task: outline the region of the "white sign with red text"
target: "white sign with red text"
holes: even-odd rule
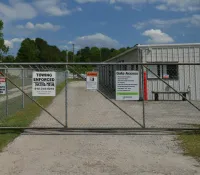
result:
[[[6,94],[6,78],[2,77],[0,77],[0,94]]]

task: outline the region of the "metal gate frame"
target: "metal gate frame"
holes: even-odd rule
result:
[[[0,129],[4,129],[9,130],[9,129],[14,130],[14,129],[18,130],[29,129],[47,129],[62,129],[67,127],[68,126],[64,124],[60,121],[52,114],[42,106],[34,99],[25,92],[23,88],[22,89],[11,80],[7,75],[7,74],[0,72],[0,76],[1,75],[6,79],[6,83],[7,85],[7,80],[13,85],[20,91],[22,92],[23,97],[23,99],[25,95],[26,96],[33,102],[41,109],[45,112],[59,124],[63,127],[14,127],[10,126],[6,127],[1,127],[0,125]],[[8,69],[7,65],[15,65],[20,66],[20,67],[23,71],[23,65],[27,65],[32,69],[34,68],[30,65],[34,65],[36,64],[24,63],[25,64],[21,63],[0,63],[0,66],[6,66],[7,70]],[[48,67],[45,67],[45,68],[41,66],[42,70],[37,66],[36,65],[36,70],[44,71],[49,70],[47,71],[51,70],[46,68]],[[65,84],[67,84],[67,70],[65,70]],[[23,72],[23,77],[24,75],[24,70]],[[66,124],[67,122],[67,117],[66,119]],[[43,64],[41,65],[45,65],[47,64]],[[66,88],[67,90],[67,86],[65,86]],[[53,69],[54,71],[54,68],[50,68]],[[8,93],[7,91],[6,94]],[[8,94],[7,97],[8,99]],[[7,104],[7,99],[6,102]],[[1,67],[0,69],[2,69]],[[24,107],[24,104],[23,105]]]
[[[61,66],[65,65],[66,66],[65,75],[65,80],[66,84],[65,89],[65,108],[66,114],[65,119],[66,117],[66,122],[67,123],[63,124],[58,120],[48,111],[40,105],[37,101],[33,99],[15,84],[4,74],[1,74],[6,78],[16,87],[25,95],[30,99],[43,110],[48,113],[51,117],[59,123],[62,127],[57,128],[51,127],[0,127],[0,129],[45,129],[43,130],[50,129],[59,129],[69,131],[76,131],[80,130],[85,131],[118,131],[122,130],[131,131],[165,131],[194,130],[198,130],[200,129],[194,128],[147,128],[145,125],[145,102],[143,99],[143,125],[139,125],[142,127],[140,128],[134,128],[136,127],[130,128],[72,128],[68,127],[68,108],[67,110],[68,104],[68,99],[67,95],[68,83],[67,81],[68,77],[68,67],[69,65],[71,69],[71,66],[76,65],[124,65],[136,65],[141,66],[141,71],[143,72],[145,68],[149,71],[160,80],[172,89],[178,94],[182,97],[185,98],[185,97],[170,85],[158,76],[146,66],[149,65],[169,65],[173,64],[182,65],[200,65],[200,63],[142,63],[134,62],[106,63],[95,63],[91,62],[83,63],[71,63],[58,62],[54,63],[0,63],[0,66],[23,66],[46,66],[50,66],[54,65],[57,66]],[[200,108],[199,108],[189,100],[186,98],[186,101],[200,112]],[[104,94],[100,91],[98,92],[100,93],[111,102],[111,100]],[[119,106],[116,107],[120,108]],[[126,113],[126,111],[123,112]]]

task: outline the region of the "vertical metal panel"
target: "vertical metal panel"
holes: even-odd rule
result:
[[[114,90],[116,87],[116,75],[117,67],[118,66],[114,65],[114,78],[113,82],[114,86]]]
[[[180,65],[178,67],[178,71],[179,85],[179,91],[185,91],[186,90],[185,88],[184,81],[185,81],[184,78],[185,80],[184,73],[185,73],[184,70],[184,66]],[[179,48],[178,51],[178,53],[179,63],[183,63],[184,61],[183,56],[184,58],[183,53],[183,48]],[[179,95],[179,100],[181,100],[181,98]]]
[[[154,87],[154,82],[152,81],[147,81],[148,87],[148,89],[149,93],[148,91],[149,97],[150,98],[148,99],[153,100],[154,97],[153,96],[152,91],[156,91],[156,89],[154,89],[155,85]],[[151,62],[153,62],[153,52],[151,52]],[[147,76],[148,76],[148,75],[147,74]]]
[[[162,47],[161,52],[161,60],[164,61],[165,60],[164,57],[164,52]],[[166,86],[163,82],[161,82],[162,84],[162,91],[164,91]],[[163,100],[167,99],[165,98],[165,94],[162,94],[163,98]],[[162,76],[163,74],[163,67],[162,69]]]
[[[198,64],[196,67],[196,84],[197,88],[196,86],[197,94],[197,100],[199,100],[200,102],[200,67]],[[196,55],[195,53],[196,57],[196,63],[200,63],[200,47],[198,48],[196,48]]]
[[[187,89],[189,84],[190,84],[189,80],[190,82],[190,66],[188,65],[184,65],[185,76],[184,79],[185,85],[185,89]],[[184,62],[189,62],[189,52],[188,48],[184,48]]]
[[[174,61],[174,48],[172,48],[172,61]],[[171,100],[175,100],[175,94],[173,94],[173,99]],[[174,80],[172,80],[173,84],[172,87],[174,87],[175,83],[174,85]]]
[[[107,70],[107,66],[105,66],[105,84],[107,87],[107,74],[108,76]]]
[[[159,91],[159,80],[158,79],[154,82],[156,82],[156,91]],[[158,60],[158,49],[156,47],[156,51],[155,62],[159,61]]]
[[[196,67],[194,64],[193,69],[192,71],[194,76],[192,80],[193,80],[194,90],[194,100],[198,100],[196,99],[197,97],[197,89],[196,84],[197,86],[196,73]],[[193,52],[193,61],[195,64],[196,57],[195,50],[194,46],[193,48],[191,48]]]

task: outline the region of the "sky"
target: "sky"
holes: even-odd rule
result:
[[[4,34],[5,44],[10,47],[9,54],[16,54],[23,39],[28,38],[34,39],[38,37],[42,38],[47,41],[50,45],[55,45],[62,50],[72,50],[72,44],[75,44],[75,50],[87,46],[92,47],[92,46],[113,48],[128,47],[132,47],[136,44],[155,44],[178,43],[200,43],[200,0],[0,0],[0,19],[2,19],[4,23]]]

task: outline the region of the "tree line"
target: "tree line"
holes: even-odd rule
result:
[[[123,52],[130,48],[129,47],[117,49],[113,48],[108,48],[104,47],[100,48],[96,47],[87,47],[79,49],[76,53],[71,52],[73,51],[65,50],[60,50],[57,46],[51,45],[48,44],[48,42],[41,38],[37,38],[34,40],[27,38],[23,40],[15,58],[13,55],[6,55],[6,53],[8,53],[9,48],[5,46],[3,38],[3,34],[2,31],[3,27],[3,23],[4,22],[0,21],[0,53],[1,61],[4,62],[66,62],[66,57],[68,58],[68,62],[102,62]]]

